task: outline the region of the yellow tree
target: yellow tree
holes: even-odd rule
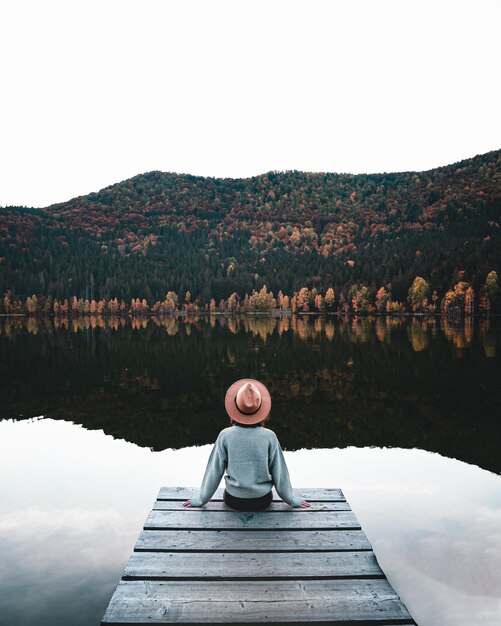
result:
[[[481,292],[480,309],[489,316],[491,309],[492,308],[496,309],[499,303],[501,294],[501,290],[498,283],[498,276],[496,271],[491,271],[487,276],[485,283],[482,287]]]
[[[325,297],[325,304],[328,310],[332,310],[332,309],[334,305],[335,297],[335,293],[333,288],[329,287],[326,292]]]
[[[324,300],[322,295],[318,292],[315,297],[315,301],[314,302],[315,306],[318,311],[322,311],[325,310]]]
[[[281,310],[284,308],[283,303],[284,296],[281,290],[279,290],[277,297],[277,299],[278,305]]]
[[[178,303],[178,297],[176,293],[172,291],[168,291],[164,302],[164,306],[165,310],[171,314],[176,310]]]
[[[429,291],[429,285],[422,277],[418,276],[414,279],[413,283],[408,292],[408,301],[413,312],[423,312],[427,307],[427,299]]]
[[[35,304],[33,300],[33,298],[28,296],[26,299],[25,304],[25,308],[27,312],[31,315],[35,313],[36,309]]]
[[[7,314],[9,314],[11,310],[12,307],[10,298],[10,294],[8,291],[4,296],[3,300],[4,310]]]
[[[297,309],[305,312],[309,311],[310,293],[308,288],[304,287],[299,290],[297,297]]]

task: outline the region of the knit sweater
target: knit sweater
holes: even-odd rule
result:
[[[302,499],[294,497],[288,471],[282,449],[274,432],[264,427],[248,427],[234,425],[221,431],[211,452],[201,487],[199,496],[191,499],[191,507],[200,507],[208,502],[218,487],[226,469],[225,481],[227,492],[234,497],[245,498],[254,498],[264,496],[274,486],[280,498],[293,507],[299,507]]]

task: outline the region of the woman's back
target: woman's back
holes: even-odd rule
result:
[[[248,427],[237,424],[223,430],[219,435],[222,439],[222,444],[226,452],[227,463],[226,470],[226,487],[229,493],[237,497],[259,497],[265,495],[273,486],[272,477],[270,471],[270,463],[275,455],[278,441],[274,432],[261,426]]]
[[[309,503],[298,498],[294,497],[287,468],[281,447],[274,432],[262,426],[270,411],[271,399],[268,390],[261,382],[251,379],[240,379],[231,385],[226,394],[225,407],[229,416],[234,424],[220,432],[210,455],[199,495],[185,502],[185,506],[202,506],[209,501],[224,475],[226,486],[224,494],[226,503],[237,509],[237,504],[252,505],[263,507],[271,502],[273,485],[280,497],[291,506],[309,507]],[[233,498],[232,503],[227,502],[227,495]]]

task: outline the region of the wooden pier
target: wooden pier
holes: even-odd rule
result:
[[[392,588],[378,564],[371,546],[340,489],[297,489],[294,494],[312,503],[310,509],[292,509],[276,497],[266,510],[258,512],[241,512],[230,509],[222,500],[222,490],[203,508],[184,509],[183,502],[196,493],[195,489],[163,487],[148,517],[101,624],[225,624],[232,623],[303,624],[321,622],[339,626],[351,624],[365,625],[416,624]]]

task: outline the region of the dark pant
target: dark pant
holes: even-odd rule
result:
[[[273,497],[271,491],[261,497],[255,498],[241,498],[232,496],[224,489],[223,498],[226,505],[236,510],[249,511],[257,511],[266,508],[272,501]]]

